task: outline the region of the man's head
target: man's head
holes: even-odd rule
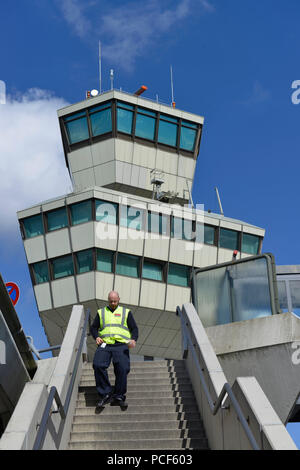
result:
[[[110,306],[111,310],[115,310],[118,306],[120,299],[118,292],[114,291],[111,291],[108,296],[109,308]]]

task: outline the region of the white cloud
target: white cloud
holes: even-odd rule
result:
[[[0,192],[0,236],[14,233],[17,228],[17,219],[16,212],[34,205],[51,198],[70,192],[71,183],[65,163],[56,110],[68,104],[63,99],[55,97],[50,92],[38,89],[31,89],[25,94],[16,98],[7,97],[6,104],[0,106],[0,173],[1,177]]]
[[[247,105],[254,105],[263,103],[267,101],[271,98],[271,93],[269,89],[264,88],[262,84],[258,81],[256,80],[253,85],[252,91],[250,96],[245,100],[241,102],[242,104]]]
[[[91,28],[91,24],[89,19],[85,15],[84,11],[86,7],[83,3],[78,0],[55,0],[61,9],[63,15],[65,19],[74,30],[77,35],[82,38],[87,35]]]
[[[179,28],[188,17],[194,17],[200,14],[213,12],[214,8],[209,0],[180,0],[169,2],[169,6],[158,0],[149,0],[145,2],[136,1],[124,2],[121,7],[115,7],[111,3],[108,10],[103,7],[102,11],[96,8],[102,2],[84,2],[80,0],[63,0],[58,3],[66,20],[80,38],[95,42],[95,38],[102,40],[102,56],[127,70],[131,70],[137,58],[145,53],[145,49],[158,42],[178,24]]]

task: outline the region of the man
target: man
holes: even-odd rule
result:
[[[105,308],[99,309],[91,327],[90,331],[98,346],[94,356],[93,365],[97,390],[100,396],[100,400],[96,407],[96,413],[109,402],[112,406],[119,405],[122,409],[126,409],[128,405],[125,401],[127,388],[127,375],[130,370],[129,348],[135,348],[138,335],[138,328],[130,310],[123,307],[119,306],[120,298],[118,292],[112,290],[108,296],[108,304]],[[114,389],[111,385],[108,376],[107,370],[112,360],[113,362],[115,377],[115,384]]]

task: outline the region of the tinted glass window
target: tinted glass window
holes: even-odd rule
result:
[[[88,139],[89,137],[88,127],[86,115],[84,115],[84,117],[77,119],[73,121],[65,122],[65,124],[70,144],[72,144]]]
[[[187,219],[183,219],[175,217],[172,217],[171,237],[179,239],[187,240],[191,241],[192,240],[194,236],[192,226],[192,221]]]
[[[99,271],[111,273],[113,272],[113,261],[114,253],[111,251],[107,250],[97,249],[97,270]]]
[[[194,151],[197,132],[196,130],[184,127],[181,127],[180,144],[180,148],[190,151]]]
[[[172,146],[176,146],[177,144],[177,133],[178,125],[174,123],[168,122],[162,119],[161,118],[159,122],[158,137],[158,142],[166,144]]]
[[[163,280],[162,273],[162,265],[148,261],[145,260],[143,264],[142,275],[143,278],[154,280],[161,281]]]
[[[151,140],[154,140],[155,134],[155,129],[156,119],[147,115],[137,114],[136,120],[136,124],[135,135],[139,137],[144,138]]]
[[[40,214],[30,217],[29,217],[23,220],[24,230],[25,228],[25,234],[27,238],[31,238],[40,235],[44,233],[43,226],[42,217]]]
[[[34,277],[35,279],[36,284],[45,283],[43,282],[48,282],[49,280],[48,266],[47,261],[43,261],[38,263],[33,264]]]
[[[119,103],[117,109],[117,130],[124,133],[130,134],[132,133],[133,113],[133,106],[128,105],[121,103]]]
[[[196,241],[199,243],[203,243],[211,245],[214,245],[215,241],[215,227],[201,224],[197,224],[196,227]]]
[[[148,212],[148,231],[152,233],[154,233],[166,235],[168,234],[168,216],[152,212]]]
[[[91,114],[90,117],[91,127],[92,131],[92,135],[95,136],[101,135],[112,131],[112,129],[111,108],[110,108]]]
[[[135,256],[119,253],[118,252],[117,259],[116,274],[124,275],[137,278],[138,274],[139,258]]]
[[[186,287],[189,285],[189,278],[190,268],[186,266],[175,264],[170,263],[169,266],[168,279],[168,283]]]
[[[68,221],[66,209],[65,207],[49,212],[46,214],[47,218],[47,223],[48,231],[56,230],[68,226]]]
[[[106,201],[96,200],[96,221],[98,221],[105,222],[117,225],[118,204]]]
[[[79,274],[82,273],[86,272],[91,271],[94,269],[93,264],[94,266],[93,259],[93,252],[90,248],[90,250],[85,250],[77,253],[76,255],[78,272]]]
[[[245,253],[253,254],[254,255],[258,254],[260,241],[259,237],[254,235],[243,233],[242,238],[242,247],[241,251]]]
[[[234,250],[238,249],[238,232],[227,229],[221,228],[220,231],[220,240],[219,245],[220,247]]]
[[[87,222],[91,220],[92,220],[92,207],[91,202],[89,199],[88,201],[84,201],[79,203],[74,204],[70,206],[71,216],[72,225],[75,225]]]
[[[53,275],[54,279],[58,279],[64,277],[74,275],[73,260],[71,255],[70,255],[60,258],[59,258],[52,260],[53,271]]]

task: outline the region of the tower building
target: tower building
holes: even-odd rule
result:
[[[190,204],[196,165],[200,149],[204,118],[133,94],[112,90],[59,110],[58,115],[66,164],[73,184],[73,192],[17,212],[39,314],[50,345],[61,344],[74,303],[90,309],[93,318],[99,308],[106,305],[108,292],[113,289],[119,292],[122,305],[130,306],[139,327],[140,335],[135,354],[146,356],[175,359],[181,357],[181,338],[179,318],[175,314],[176,307],[191,300],[190,276],[193,269],[232,261],[233,253],[237,249],[237,259],[261,253],[264,230],[248,223],[205,211],[203,206]],[[95,347],[91,338],[87,349],[91,354]]]

